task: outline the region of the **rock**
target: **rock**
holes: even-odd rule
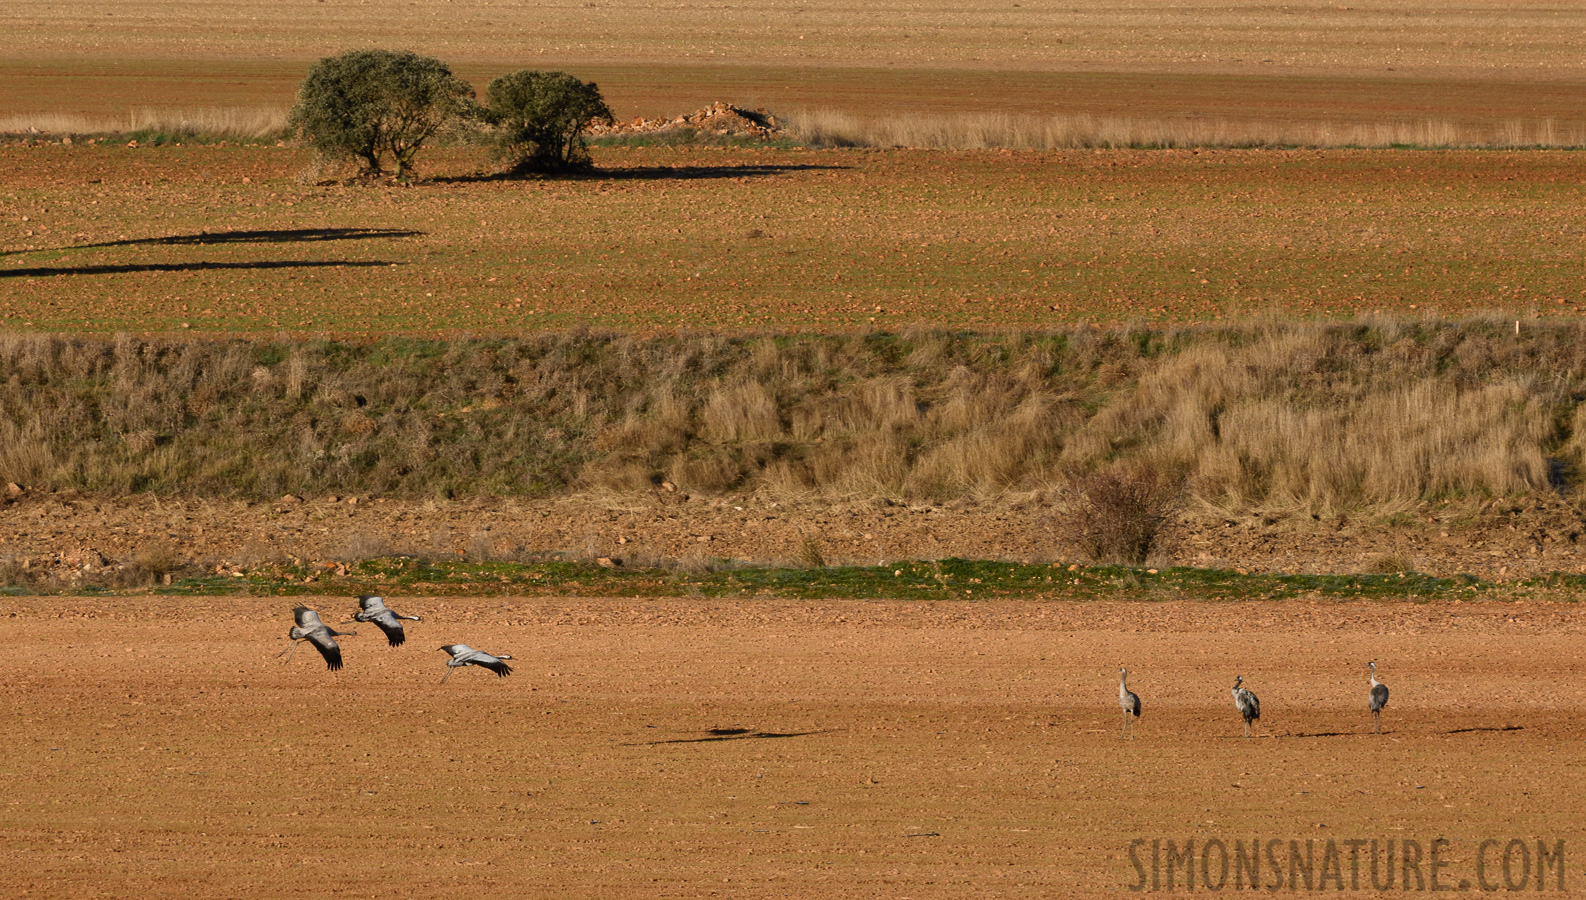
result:
[[[281,497],[278,502],[286,506],[294,506],[304,502],[302,497],[289,493]]]
[[[604,568],[612,569],[622,566],[621,560],[608,557],[599,557],[594,561],[600,566]]]
[[[671,493],[676,491],[676,485],[669,481],[663,481],[660,486],[663,491]]]
[[[12,499],[20,498],[27,490],[14,482],[8,482],[5,489],[6,496]]]

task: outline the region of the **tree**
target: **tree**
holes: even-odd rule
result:
[[[524,70],[496,78],[487,87],[486,98],[491,121],[500,128],[498,143],[502,155],[510,161],[515,171],[555,171],[587,167],[591,162],[583,134],[593,122],[613,122],[612,114],[594,82],[583,82],[568,73]]]
[[[472,88],[438,60],[407,51],[359,50],[323,58],[310,69],[288,118],[290,128],[326,156],[357,159],[361,164],[361,174],[375,176],[383,174],[382,160],[389,154],[394,160],[398,179],[407,176],[422,145],[441,130],[476,113]]]

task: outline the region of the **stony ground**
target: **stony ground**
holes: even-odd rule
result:
[[[1482,840],[1581,840],[1586,689],[1576,676],[1585,621],[1575,604],[959,603],[449,599],[410,597],[392,604],[424,618],[397,649],[371,630],[343,639],[347,668],[331,674],[309,647],[282,661],[291,600],[0,597],[1,722],[0,894],[16,897],[434,897],[455,895],[561,897],[1029,897],[1114,895],[1150,876],[1152,840],[1314,841],[1319,862],[1329,841],[1446,841],[1442,885],[1502,882],[1495,855],[1476,870]],[[443,686],[441,644],[459,640],[516,658],[510,678],[462,669]],[[1145,708],[1133,744],[1118,741],[1117,667],[1126,663]],[[1370,735],[1365,661],[1376,658],[1392,691],[1382,736]],[[1245,741],[1227,689],[1239,673],[1264,705],[1256,739]],[[1339,885],[1370,877],[1343,851]],[[1581,887],[1572,855],[1565,887]]]
[[[474,560],[535,558],[554,552],[579,558],[614,557],[632,565],[699,564],[719,560],[796,564],[806,541],[816,542],[828,564],[865,564],[950,557],[1034,561],[1083,559],[1077,548],[1063,544],[1053,508],[1041,499],[922,506],[884,501],[844,504],[775,502],[751,496],[702,500],[660,490],[650,494],[602,500],[455,502],[376,500],[352,497],[287,498],[271,503],[137,498],[104,500],[28,495],[0,505],[0,557],[64,571],[131,561],[150,554],[206,565],[253,565],[292,559],[344,562],[399,553]],[[1561,501],[1431,508],[1392,520],[1224,518],[1205,511],[1188,514],[1172,528],[1171,547],[1153,563],[1294,573],[1396,571],[1401,565],[1432,574],[1468,573],[1502,580],[1550,573],[1586,571],[1581,516]]]

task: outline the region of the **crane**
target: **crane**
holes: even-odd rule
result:
[[[332,671],[340,670],[343,666],[341,649],[334,638],[338,636],[353,636],[357,633],[353,631],[338,631],[330,628],[321,621],[316,611],[303,606],[298,606],[293,610],[295,625],[289,631],[288,635],[292,642],[289,648],[292,654],[287,657],[288,663],[295,654],[299,641],[306,640],[313,644],[326,661],[328,668]]]
[[[1380,720],[1381,712],[1385,707],[1389,698],[1389,691],[1386,685],[1379,682],[1376,677],[1376,662],[1372,661],[1368,663],[1370,677],[1369,708],[1373,715],[1375,724],[1375,733],[1381,733]]]
[[[1251,736],[1251,724],[1260,719],[1260,707],[1259,700],[1255,694],[1242,686],[1243,679],[1242,675],[1237,676],[1231,692],[1234,702],[1243,719],[1246,739]]]
[[[352,621],[373,623],[385,634],[391,647],[398,647],[406,641],[402,620],[422,621],[421,617],[398,614],[388,608],[381,597],[376,595],[363,595],[358,598],[360,609],[355,615]]]
[[[1125,667],[1120,667],[1119,704],[1123,712],[1123,729],[1120,735],[1122,740],[1126,733],[1131,741],[1133,737],[1132,733],[1134,721],[1141,715],[1141,702],[1139,696],[1127,688],[1126,681],[1128,672]]]
[[[503,661],[514,658],[507,654],[495,655],[474,649],[465,644],[454,644],[439,647],[452,657],[447,663],[448,670],[441,683],[444,684],[454,669],[469,665],[476,665],[489,669],[502,678],[511,673],[511,668]]]

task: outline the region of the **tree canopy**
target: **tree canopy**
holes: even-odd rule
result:
[[[569,73],[523,70],[496,78],[487,87],[486,97],[490,119],[500,130],[497,145],[516,171],[554,171],[586,167],[591,163],[583,133],[596,121],[612,122],[613,116],[595,83],[581,81]]]
[[[477,113],[472,88],[439,60],[408,51],[360,50],[323,58],[310,69],[288,118],[290,127],[325,156],[358,159],[362,174],[376,176],[384,173],[384,159],[390,155],[398,178],[408,175],[423,144],[444,129]]]

